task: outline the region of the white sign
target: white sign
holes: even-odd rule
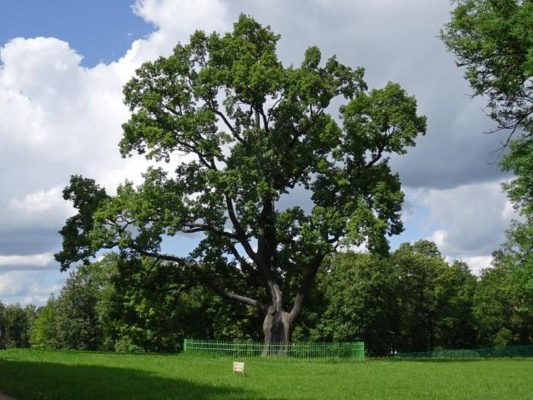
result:
[[[233,372],[236,373],[240,373],[244,374],[245,370],[245,363],[243,362],[233,362]]]

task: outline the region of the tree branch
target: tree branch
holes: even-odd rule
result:
[[[236,215],[233,203],[230,197],[225,193],[226,203],[229,217],[234,227],[236,234],[236,238],[244,248],[248,256],[258,265],[257,254],[253,250],[250,245],[246,236],[246,234],[239,221]]]
[[[222,291],[218,293],[218,294],[225,298],[239,302],[248,305],[258,308],[265,312],[268,308],[267,305],[266,305],[262,303],[257,300],[244,296],[231,292]]]
[[[268,123],[268,119],[264,112],[262,105],[259,108],[259,112],[262,118],[264,126],[265,131],[268,132],[269,130]]]
[[[135,249],[143,256],[156,258],[160,260],[165,260],[188,265],[197,275],[202,282],[204,284],[222,297],[248,305],[256,307],[264,311],[268,309],[266,305],[254,299],[221,289],[214,284],[212,277],[207,276],[204,272],[199,269],[196,263],[194,263],[187,259],[171,255],[149,252],[139,249]]]
[[[319,252],[316,256],[314,264],[310,266],[306,272],[294,299],[294,304],[290,313],[289,316],[291,323],[295,321],[302,311],[305,297],[308,293],[315,279],[317,273],[325,256],[326,255]]]

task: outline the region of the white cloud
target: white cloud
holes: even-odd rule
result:
[[[17,226],[28,225],[47,227],[55,227],[58,221],[63,221],[74,213],[73,207],[62,198],[62,188],[55,187],[48,190],[39,190],[25,195],[21,198],[14,198],[8,201],[6,211],[7,214],[14,217],[6,219]]]
[[[41,253],[43,254],[23,255],[4,255],[0,254],[0,269],[42,269],[51,266],[54,261],[53,254],[51,253]]]
[[[446,241],[449,240],[449,232],[445,230],[441,229],[434,231],[428,238],[428,240],[432,241],[441,249],[446,249],[447,247]]]
[[[0,274],[0,297],[3,303],[18,303],[22,305],[34,304],[39,306],[45,304],[51,294],[57,294],[60,290],[62,286],[62,281],[56,281],[48,282],[42,279],[42,272],[28,271],[11,271]]]
[[[426,229],[433,229],[428,239],[435,242],[443,254],[451,259],[461,259],[468,263],[474,271],[479,272],[481,268],[490,266],[491,254],[504,241],[504,231],[515,216],[514,211],[501,188],[501,181],[458,186],[457,188],[439,190],[435,189],[424,191],[419,201],[428,209],[428,215],[424,222]]]
[[[493,259],[492,256],[476,256],[472,257],[465,257],[460,260],[465,262],[470,268],[473,273],[477,275],[481,274],[482,270],[490,267]]]
[[[149,164],[141,157],[122,159],[117,146],[122,134],[121,124],[128,120],[129,112],[123,102],[122,87],[143,62],[168,54],[178,41],[186,41],[194,29],[222,30],[229,25],[224,4],[218,0],[182,1],[140,0],[134,4],[135,13],[158,28],[146,38],[135,41],[128,52],[117,61],[88,68],[81,66],[82,57],[66,41],[56,38],[15,38],[0,47],[0,160],[0,221],[0,252],[3,256],[3,269],[16,268],[21,263],[41,266],[43,258],[33,255],[36,249],[47,249],[50,254],[56,251],[60,239],[56,232],[72,212],[71,206],[62,199],[61,192],[71,174],[80,174],[94,179],[112,193],[118,184],[126,179],[138,182]],[[56,245],[50,249],[51,237]]]
[[[156,0],[137,0],[133,8],[134,12],[148,22],[152,23],[158,27],[161,32],[166,34],[173,33],[178,33],[184,35],[189,35],[194,31],[198,29],[213,30],[225,30],[227,27],[227,22],[226,7],[222,1],[216,0],[182,0],[178,1]]]

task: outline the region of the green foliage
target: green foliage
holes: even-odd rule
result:
[[[489,101],[490,116],[503,128],[513,129],[518,128],[524,129],[530,136],[533,128],[532,123],[533,100],[531,96],[533,68],[533,4],[530,0],[458,0],[452,14],[452,19],[446,26],[441,36],[448,48],[457,56],[459,66],[466,66],[465,78],[469,81],[475,95],[486,95]]]
[[[507,192],[508,197],[511,201],[518,212],[521,219],[514,222],[509,231],[507,242],[503,245],[502,250],[508,257],[512,257],[517,264],[525,265],[533,263],[533,137],[525,137],[510,144],[510,150],[508,154],[502,161],[502,166],[505,170],[514,172],[516,178],[504,184],[504,188]]]
[[[58,339],[59,333],[57,323],[58,314],[57,309],[57,298],[51,296],[46,305],[37,310],[37,316],[33,322],[30,333],[30,343],[32,348],[43,349],[55,349],[60,348],[60,343]]]
[[[371,355],[388,355],[395,340],[395,325],[396,315],[395,298],[392,292],[391,277],[392,269],[390,264],[384,259],[373,255],[348,253],[338,255],[330,260],[330,271],[319,284],[320,288],[324,290],[328,306],[318,324],[318,329],[314,334],[319,340],[336,341],[364,341],[367,349]]]
[[[447,264],[440,270],[435,282],[435,290],[436,304],[435,317],[436,319],[434,337],[434,348],[455,349],[476,347],[477,343],[477,326],[475,322],[473,312],[474,298],[477,288],[477,281],[470,271],[467,265],[462,262],[455,261],[451,265]]]
[[[443,265],[443,260],[435,245],[426,242],[418,243],[414,245],[404,243],[393,255],[393,262],[396,276],[394,280],[395,287],[394,291],[397,297],[399,311],[398,320],[398,329],[397,348],[406,351],[420,351],[433,348],[436,319],[436,309],[435,282],[440,269]]]
[[[18,348],[29,347],[29,343],[30,327],[35,316],[35,307],[30,305],[23,308],[19,304],[3,305],[0,301],[0,349],[9,348]]]
[[[389,250],[386,236],[401,232],[400,210],[403,199],[398,176],[390,171],[388,156],[392,153],[403,154],[419,134],[425,134],[426,118],[417,115],[416,101],[397,84],[389,83],[382,89],[367,90],[362,67],[354,69],[342,64],[334,56],[322,62],[320,50],[314,46],[308,49],[300,66],[284,67],[277,57],[276,47],[279,36],[243,14],[234,25],[233,31],[225,34],[196,32],[187,44],[178,44],[170,56],[143,64],[124,88],[125,101],[132,113],[130,120],[124,124],[120,150],[125,157],[137,153],[159,162],[178,163],[172,174],[161,168],[148,169],[143,185],[135,187],[130,181],[118,187],[116,196],[109,196],[91,180],[75,176],[65,191],[65,198],[73,200],[79,213],[67,221],[62,231],[65,246],[56,256],[64,268],[82,261],[86,262],[101,249],[119,248],[122,256],[131,259],[150,258],[181,264],[195,280],[221,296],[255,306],[264,313],[270,308],[279,313],[289,309],[291,324],[300,313],[323,259],[341,243],[354,244],[367,243],[370,249],[385,253]],[[201,233],[203,238],[195,250],[183,258],[160,252],[163,239],[178,233]],[[313,209],[306,211],[298,207],[282,209],[279,202],[282,195],[292,192],[296,188],[303,188],[313,201]],[[333,100],[340,102],[340,124],[328,112]]]
[[[454,348],[473,347],[476,343],[476,329],[472,311],[476,280],[464,263],[456,262],[450,265],[442,257],[435,244],[427,241],[418,241],[412,245],[405,243],[388,258],[369,254],[339,254],[332,258],[328,274],[320,278],[319,288],[323,290],[326,305],[322,318],[311,332],[313,340],[364,341],[369,353],[373,355],[390,355],[392,351],[423,351],[439,347]]]
[[[533,344],[533,265],[531,261],[521,264],[515,263],[513,257],[509,258],[502,252],[496,252],[495,256],[494,267],[483,271],[476,293],[474,311],[477,321],[481,344],[500,346],[516,344]]]
[[[247,339],[254,329],[251,323],[257,323],[255,314],[241,304],[226,304],[195,282],[184,267],[179,264],[146,259],[144,260],[131,261],[118,260],[119,272],[113,282],[115,290],[112,313],[117,327],[117,351],[131,346],[139,351],[173,352],[181,349],[184,338],[189,337],[214,338],[224,339],[235,338]],[[252,337],[258,337],[256,332]]]
[[[103,319],[99,314],[99,304],[102,291],[105,291],[105,287],[110,285],[110,280],[114,273],[113,268],[115,267],[109,259],[104,259],[102,262],[80,266],[76,271],[71,273],[57,300],[57,316],[56,320],[58,333],[59,347],[67,349],[90,350],[96,350],[102,348],[103,330]]]
[[[93,226],[93,220],[92,215],[99,206],[107,197],[104,190],[99,188],[93,180],[76,175],[71,177],[69,186],[63,192],[63,199],[72,201],[74,206],[79,212],[75,216],[71,217],[67,220],[65,225],[59,232],[63,237],[63,250],[56,255],[56,260],[60,262],[62,271],[66,270],[74,262],[80,260],[86,260],[88,256],[93,254],[91,242],[88,235]]]
[[[50,299],[46,306],[39,309],[36,321],[32,325],[32,347],[46,349],[108,350],[122,352],[174,352],[180,350],[185,337],[197,337],[219,339],[258,339],[258,315],[240,304],[227,304],[192,281],[186,270],[178,264],[151,260],[125,260],[114,254],[108,254],[95,263],[81,266],[71,273],[58,297]]]
[[[396,300],[398,304],[398,339],[396,348],[402,351],[422,351],[438,347],[453,348],[471,347],[475,345],[476,333],[472,313],[472,304],[476,285],[475,278],[464,264],[456,262],[450,265],[445,261],[434,243],[422,240],[412,244],[402,244],[398,250],[392,255],[391,260],[394,266],[396,276],[394,280]]]

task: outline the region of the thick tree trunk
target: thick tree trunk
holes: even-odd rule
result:
[[[263,326],[264,334],[264,340],[263,355],[287,354],[288,348],[290,342],[292,330],[292,324],[290,320],[290,314],[283,310],[279,310],[276,306],[272,305],[269,308],[264,320]]]

